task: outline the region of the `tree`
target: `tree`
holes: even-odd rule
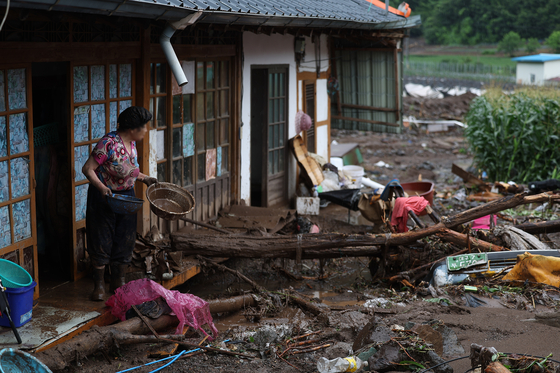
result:
[[[503,51],[510,56],[514,56],[514,52],[518,50],[522,42],[520,35],[514,31],[510,31],[504,36],[498,47],[499,51]]]
[[[540,48],[540,44],[537,38],[529,38],[526,45],[525,50],[528,54],[533,54]]]
[[[555,53],[560,53],[560,31],[554,31],[548,38],[546,41],[546,45],[547,45],[553,49]]]

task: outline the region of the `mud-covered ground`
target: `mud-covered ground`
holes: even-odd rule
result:
[[[490,294],[476,294],[489,304],[476,308],[467,307],[462,287],[443,288],[438,292],[439,302],[425,301],[433,297],[423,289],[412,289],[399,284],[389,287],[385,281],[373,281],[368,268],[368,258],[342,258],[329,260],[323,269],[327,279],[318,280],[320,264],[318,260],[303,260],[300,267],[292,260],[249,260],[231,259],[223,264],[238,270],[268,290],[278,292],[295,291],[308,300],[313,300],[331,308],[318,317],[292,305],[285,306],[275,315],[266,315],[258,322],[246,320],[242,310],[227,314],[215,315],[214,321],[220,333],[216,341],[231,340],[221,347],[257,356],[251,359],[208,353],[177,360],[162,372],[316,372],[317,360],[321,357],[333,358],[348,356],[354,347],[368,348],[391,338],[402,338],[402,333],[393,331],[396,325],[412,328],[414,324],[428,324],[450,329],[451,341],[446,341],[448,355],[441,356],[446,360],[468,355],[471,343],[495,347],[501,352],[560,357],[560,346],[557,342],[558,329],[535,321],[535,313],[550,312],[558,306],[559,292],[553,289],[535,291],[505,288]],[[427,133],[423,130],[412,128],[399,135],[341,131],[332,131],[333,141],[359,143],[364,159],[364,167],[369,177],[383,184],[396,177],[402,181],[430,180],[435,183],[437,192],[454,191],[463,184],[451,172],[452,162],[467,168],[473,163],[460,129],[442,133]],[[116,372],[154,361],[146,356],[155,345],[133,345],[83,359],[63,372]],[[178,289],[208,299],[225,298],[250,291],[251,287],[233,275],[208,268]],[[372,227],[346,225],[347,210],[331,205],[322,211],[320,216],[310,218],[325,232],[354,233],[368,232]],[[322,331],[310,338],[318,340],[313,345],[330,345],[314,352],[285,356],[286,362],[276,356],[285,350],[289,339],[313,331]],[[469,361],[464,359],[449,364],[454,372],[463,373],[471,367]],[[289,279],[278,271],[276,267],[283,267],[292,273],[303,275],[311,279],[298,281]],[[139,373],[151,372],[163,363],[134,370]],[[435,206],[443,214],[448,204],[439,199]],[[190,335],[192,343],[200,343],[203,335]],[[388,167],[374,166],[379,160],[387,163]]]

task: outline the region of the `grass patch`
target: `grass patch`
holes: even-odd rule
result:
[[[464,64],[475,64],[480,63],[484,65],[499,66],[505,66],[516,67],[516,62],[511,60],[509,57],[499,57],[485,54],[480,56],[466,55],[410,55],[409,58],[411,62],[429,62],[440,63],[442,62]]]

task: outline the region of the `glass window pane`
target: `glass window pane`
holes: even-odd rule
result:
[[[197,147],[196,151],[201,151],[205,150],[205,124],[203,123],[199,123],[197,124],[196,133],[196,147]]]
[[[31,216],[30,201],[31,200],[27,199],[17,203],[12,204],[13,215],[14,233],[14,243],[31,237]],[[86,186],[87,185],[75,187],[78,188]],[[85,189],[87,192],[87,187]],[[76,204],[76,208],[78,207]]]
[[[112,63],[109,67],[109,97],[112,98],[116,98],[117,96],[117,65]],[[153,88],[153,84],[151,84],[150,87],[151,91]]]
[[[173,156],[174,158],[178,157],[182,157],[182,127],[178,128],[174,128],[173,131]]]
[[[158,161],[162,160],[166,158],[166,151],[165,153],[166,147],[166,130],[158,130],[156,139],[157,143],[157,148],[156,146],[157,151],[156,153],[157,159]]]
[[[280,149],[279,152],[279,172],[283,172],[284,170],[284,149]]]
[[[89,87],[88,81],[87,66],[74,66],[74,103],[84,102],[88,101],[88,85]],[[24,76],[20,78],[19,77],[20,74],[13,74],[11,77],[10,73],[18,70],[8,70],[8,93],[9,99],[10,109],[18,109],[23,107],[14,107],[14,103],[15,105],[22,106],[17,103],[22,100],[13,101],[12,94],[10,91],[10,85],[12,85],[16,88],[19,87],[17,91],[21,91],[22,87],[21,86],[25,83]],[[18,95],[18,97],[23,97],[26,95]]]
[[[214,92],[207,92],[206,95],[206,119],[213,119],[214,117]]]
[[[174,160],[173,163],[173,169],[172,174],[173,178],[172,179],[172,183],[180,186],[182,183],[182,173],[181,175],[182,169],[182,159],[178,159],[180,160]]]
[[[278,87],[279,83],[278,75],[280,75],[276,73],[275,75],[274,73],[274,97],[278,97],[279,95],[279,91]]]
[[[274,164],[273,162],[274,160],[273,155],[273,151],[269,151],[268,154],[268,174],[273,174],[273,168]]]
[[[0,207],[0,248],[6,247],[12,244],[11,230],[10,219],[10,215],[9,206]]]
[[[182,99],[181,95],[177,95],[173,96],[173,114],[172,116],[173,120],[172,124],[178,124],[182,123],[181,118],[181,103]]]
[[[183,123],[188,123],[192,122],[192,110],[191,101],[192,95],[188,94],[184,94],[182,95],[183,101]]]
[[[105,98],[105,66],[91,66],[90,70],[91,88],[91,101],[102,100]]]
[[[278,99],[279,104],[278,113],[279,118],[279,122],[284,122],[284,113],[285,109],[284,108],[284,98],[280,98],[282,99]]]
[[[197,176],[197,181],[205,181],[206,177],[206,168],[205,170],[206,162],[206,152],[199,154],[197,158],[197,171],[198,169]]]
[[[157,127],[166,127],[166,97],[157,97],[156,99],[157,113]]]
[[[283,96],[285,95],[284,88],[284,73],[279,73],[279,82],[278,80],[279,88],[279,96]]]
[[[220,139],[220,145],[222,145],[229,142],[229,120],[227,119],[223,119],[222,121],[221,119]]]
[[[30,194],[30,186],[29,181],[30,177],[29,168],[29,162],[30,162],[28,157],[21,157],[10,160],[10,167],[12,199],[18,198],[26,195]]]
[[[21,113],[17,114],[9,115],[9,121],[10,153],[12,155],[29,151],[29,143],[27,123],[27,113]],[[86,110],[84,124],[79,128],[83,128],[83,133],[79,134],[80,136],[76,142],[88,140],[88,128],[89,130],[88,114]],[[3,144],[5,147],[7,144]]]
[[[98,139],[104,136],[106,132],[106,119],[105,108],[106,104],[91,105],[91,135],[92,139]]]
[[[273,148],[273,143],[274,139],[273,137],[274,133],[273,129],[273,125],[269,125],[268,128],[268,141],[267,148],[269,149]]]
[[[155,64],[152,63],[150,66],[150,94],[154,94],[155,80]],[[115,73],[116,75],[116,72]]]
[[[279,135],[278,133],[279,141],[279,145],[280,147],[284,146],[284,128],[285,124],[284,123],[280,123],[282,124],[279,124]]]
[[[149,106],[149,110],[151,114],[152,112],[152,118],[150,122],[150,127],[153,128],[154,128],[154,122],[155,118],[154,113],[154,98],[150,98]],[[111,108],[113,108],[113,104],[115,104],[115,111],[116,109],[116,102],[111,102]]]
[[[165,93],[166,91],[166,64],[164,63],[159,63],[157,64],[156,65],[156,93]]]
[[[197,119],[198,120],[204,120],[205,118],[205,109],[204,105],[205,105],[204,97],[204,93],[197,93],[196,101]]]
[[[128,97],[132,96],[132,64],[120,64],[119,67],[119,85],[120,89],[119,94],[120,97]]]
[[[220,91],[220,116],[225,116],[229,115],[229,90],[224,90]]]
[[[276,124],[275,126],[274,124],[274,146],[275,148],[279,147],[279,130],[280,124]]]
[[[4,73],[1,69],[0,72],[0,112],[6,111],[5,92],[4,77]],[[2,248],[1,243],[0,241],[0,248]]]
[[[222,61],[221,64],[221,87],[225,87],[229,86],[229,61]]]
[[[0,202],[4,202],[9,200],[10,199],[9,192],[9,188],[8,165],[8,161],[4,161],[0,162]]]
[[[188,157],[183,160],[183,167],[184,165],[183,174],[184,179],[183,186],[188,186],[193,184],[193,168],[192,164],[194,159],[194,157]]]
[[[213,89],[214,87],[214,62],[206,62],[206,89]]]
[[[274,108],[273,101],[274,100],[268,100],[268,124],[273,123]]]
[[[196,90],[199,91],[204,90],[204,62],[197,62],[196,73]]]
[[[229,147],[222,147],[222,175],[227,172],[229,171]]]
[[[210,122],[206,123],[206,149],[211,149],[215,147],[215,122]]]
[[[165,162],[161,163],[160,162],[157,166],[157,178],[159,182],[165,182],[167,181],[166,172],[166,167],[167,163]]]
[[[268,85],[269,99],[273,97],[273,74],[269,74],[268,77]]]
[[[274,121],[275,123],[279,122],[279,99],[275,99],[274,102]]]

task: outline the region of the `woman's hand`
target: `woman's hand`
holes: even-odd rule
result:
[[[153,184],[157,184],[158,182],[157,178],[145,176],[141,181],[147,185],[148,187],[152,185]]]
[[[102,185],[98,187],[98,189],[103,196],[104,198],[108,195],[111,195],[112,193],[111,189],[106,186],[102,184]]]

